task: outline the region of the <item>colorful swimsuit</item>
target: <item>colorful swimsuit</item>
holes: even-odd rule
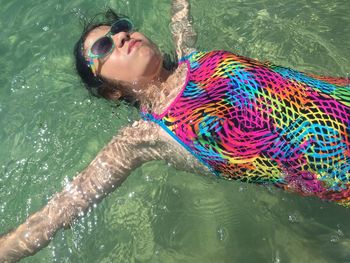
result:
[[[315,195],[350,207],[350,79],[323,78],[306,74],[291,69],[253,60],[224,51],[214,51],[212,52],[195,52],[182,59],[181,63],[187,63],[188,69],[186,84],[174,102],[160,115],[143,111],[143,117],[159,124],[182,145],[217,175],[221,177],[256,183],[272,183],[279,187],[307,195]]]

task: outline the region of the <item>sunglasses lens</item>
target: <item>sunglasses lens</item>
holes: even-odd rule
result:
[[[99,56],[107,54],[111,49],[113,45],[112,39],[109,37],[105,36],[96,41],[91,48],[91,52],[93,55],[97,55]]]
[[[132,30],[133,26],[131,22],[132,21],[130,21],[126,19],[121,19],[119,20],[113,24],[112,25],[110,31],[112,34],[116,34],[120,32],[127,32]]]

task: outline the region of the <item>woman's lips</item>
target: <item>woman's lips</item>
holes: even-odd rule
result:
[[[139,45],[141,42],[141,40],[132,40],[129,42],[128,49],[128,54],[135,48],[133,47],[139,46]]]

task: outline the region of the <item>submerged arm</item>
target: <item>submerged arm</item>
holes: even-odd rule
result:
[[[75,177],[61,192],[56,194],[41,210],[33,214],[21,225],[12,231],[0,237],[0,262],[13,262],[19,260],[24,257],[34,254],[49,243],[59,229],[68,227],[72,221],[85,213],[89,207],[99,202],[109,193],[122,183],[133,170],[145,162],[161,158],[161,143],[158,139],[157,127],[153,124],[145,121],[141,121],[136,123],[131,127],[126,128],[103,149],[85,170]]]
[[[172,9],[171,30],[176,48],[176,52],[179,58],[190,53],[194,51],[194,46],[196,42],[197,36],[192,24],[189,19],[189,4],[188,0],[172,0]]]

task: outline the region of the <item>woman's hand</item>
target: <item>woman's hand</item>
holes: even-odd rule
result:
[[[73,220],[83,215],[88,208],[102,200],[106,195],[112,191],[122,183],[132,171],[143,163],[152,160],[161,159],[162,147],[163,143],[159,139],[159,128],[153,123],[143,121],[139,121],[121,131],[97,156],[86,169],[74,178],[61,192],[56,194],[41,210],[33,214],[21,225],[12,231],[0,237],[0,262],[12,262],[17,261],[24,257],[34,254],[49,243],[59,229],[69,227]]]
[[[172,0],[172,17],[170,27],[171,25],[171,31],[175,42],[176,50],[178,57],[180,58],[194,51],[195,49],[194,47],[197,39],[197,35],[189,18],[189,4],[188,0]]]

